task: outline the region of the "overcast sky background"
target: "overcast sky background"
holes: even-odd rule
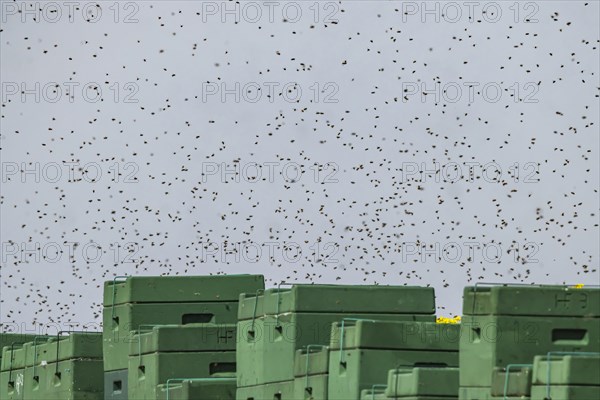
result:
[[[34,324],[100,322],[103,282],[119,275],[263,273],[270,288],[280,282],[357,284],[428,285],[435,287],[440,315],[460,313],[462,288],[475,282],[562,283],[598,284],[599,139],[599,2],[536,1],[532,2],[426,3],[433,14],[423,13],[423,2],[377,1],[240,2],[235,13],[234,3],[182,1],[80,2],[69,17],[69,4],[39,2],[40,15],[16,13],[26,3],[3,1],[0,62],[2,87],[1,134],[2,162],[1,231],[2,252],[0,317],[3,324],[17,324],[30,331]],[[440,173],[421,176],[421,166]]]

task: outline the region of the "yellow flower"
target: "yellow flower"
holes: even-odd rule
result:
[[[579,289],[584,287],[584,284],[577,284],[573,286],[574,288]]]
[[[444,317],[445,316],[440,316],[436,318],[436,322],[442,324],[455,324],[460,323],[461,319],[461,317],[460,316],[456,316],[452,318]]]

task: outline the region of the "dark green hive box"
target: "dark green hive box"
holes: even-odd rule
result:
[[[152,325],[203,323],[235,323],[237,319],[238,305],[240,293],[251,292],[264,288],[264,277],[260,275],[217,275],[213,276],[189,276],[185,277],[155,276],[136,276],[105,282],[104,295],[103,331],[104,335],[104,371],[115,371],[127,368],[127,356],[132,337],[130,332]]]
[[[494,368],[492,372],[491,397],[504,397],[506,390],[506,395],[509,397],[529,397],[531,393],[532,375],[532,367],[528,365],[527,366],[506,368]]]
[[[237,400],[297,400],[294,389],[294,380],[284,381],[240,388],[237,388],[236,397]]]
[[[426,287],[369,285],[295,285],[291,288],[279,289],[269,289],[260,294],[256,315],[267,315],[292,312],[352,313],[431,314],[435,313],[435,304],[434,289]],[[241,298],[238,320],[252,319],[256,302],[254,293],[249,293]]]
[[[534,369],[533,385],[544,385],[548,383],[554,385],[570,385],[574,386],[581,385],[600,386],[600,353],[585,353],[581,354],[559,354],[539,356],[535,356],[533,371]]]
[[[297,351],[294,364],[294,391],[296,399],[327,399],[329,358],[329,351],[327,346],[315,345]]]
[[[102,346],[101,333],[72,333],[68,336],[45,338],[38,338],[33,342],[26,343],[10,355],[10,348],[5,348],[5,358],[2,362],[2,369],[0,383],[0,393],[2,398],[12,399],[45,400],[60,399],[65,400],[92,399],[103,400]]]
[[[104,307],[114,304],[135,303],[172,303],[193,302],[238,301],[240,293],[251,292],[264,288],[264,277],[260,275],[215,275],[211,276],[134,276],[115,281],[106,281],[104,287]]]
[[[259,385],[272,382],[288,381],[294,379],[294,357],[297,350],[312,344],[328,345],[330,341],[332,323],[339,321],[346,317],[396,321],[401,320],[434,321],[434,315],[384,314],[366,313],[362,314],[318,313],[285,313],[278,316],[268,315],[254,320],[254,335],[249,334],[252,324],[251,320],[241,321],[238,325],[237,355],[238,359],[238,387]]]
[[[441,324],[433,322],[393,321],[346,320],[348,321],[333,323],[330,344],[331,351],[340,349],[359,348],[402,350],[418,350],[437,351],[458,352],[461,329],[460,324]]]
[[[463,295],[463,315],[497,315],[563,317],[600,317],[600,288],[577,288],[565,286],[499,286],[490,286],[465,287]]]
[[[556,400],[596,400],[600,398],[600,386],[581,386],[559,385],[550,385],[549,397],[548,397],[545,385],[537,385],[532,387],[531,400],[545,400],[549,399]]]
[[[50,336],[45,335],[26,334],[10,332],[0,332],[0,361],[2,357],[2,350],[4,346],[9,346],[14,343],[21,343],[21,344],[33,341],[37,337],[41,338],[46,337],[46,338]]]
[[[5,346],[2,350],[2,357],[0,369],[0,398],[8,400],[19,400],[23,399],[25,382],[24,381],[24,370],[27,363],[26,360],[27,354],[31,352],[26,349],[23,344]]]
[[[235,351],[236,345],[236,324],[191,324],[189,325],[165,325],[155,326],[147,331],[134,334],[134,339],[129,347],[129,356],[134,357],[140,354],[146,354],[156,352],[181,352],[186,351],[190,352],[207,351]]]
[[[80,333],[76,332],[66,336],[57,336],[41,342],[31,343],[31,348],[33,355],[33,362],[25,370],[25,395],[27,399],[38,400],[62,399],[69,400],[90,399],[99,400],[104,398],[103,387],[102,336],[99,332]]]
[[[389,369],[400,367],[458,367],[458,339],[461,326],[453,324],[438,324],[430,322],[354,321],[344,321],[344,328],[341,323],[333,324],[330,346],[329,377],[328,395],[330,400],[343,400],[360,397],[363,390],[371,389],[375,385],[386,385]]]
[[[169,384],[167,397],[167,384],[158,385],[157,390],[157,400],[235,400],[236,394],[236,382],[235,378],[211,378],[207,379],[196,379],[176,380]]]
[[[419,367],[410,369],[393,369],[388,372],[387,387],[385,390],[385,395],[390,398],[421,397],[431,397],[458,398],[459,384],[459,369],[455,367],[441,368],[435,368]]]
[[[600,353],[576,353],[571,354],[553,354],[534,357],[534,372],[533,385],[531,389],[531,399],[542,400],[547,398],[556,399],[576,400],[583,399],[600,399]]]
[[[295,351],[311,344],[328,345],[331,332],[331,324],[344,318],[366,318],[382,320],[395,320],[434,321],[435,300],[432,288],[402,286],[321,285],[296,285],[291,288],[281,289],[270,289],[263,292],[241,295],[238,317],[238,387],[261,385],[272,382],[289,381],[294,379],[293,363]]]
[[[600,289],[557,286],[504,286],[482,287],[465,287],[462,324],[463,328],[460,346],[460,384],[464,387],[475,387],[490,388],[493,384],[494,372],[511,364],[531,364],[535,355],[542,355],[552,351],[570,352],[574,351],[595,352],[600,351]]]
[[[155,399],[159,394],[159,385],[166,384],[169,379],[198,378],[235,378],[236,362],[235,351],[236,325],[197,324],[184,326],[156,326],[149,332],[145,332],[134,336],[135,343],[130,344],[128,383],[129,399]]]

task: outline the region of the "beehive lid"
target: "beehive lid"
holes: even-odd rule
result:
[[[577,316],[600,317],[600,288],[579,288],[564,286],[475,286],[465,287],[463,299],[463,314],[468,315],[494,315],[549,316]]]
[[[444,396],[457,397],[459,390],[459,368],[452,367],[434,368],[425,368],[420,367],[409,369],[394,369],[389,371],[388,378],[388,385],[385,391],[385,396],[394,398],[396,397],[423,396],[440,397]]]
[[[37,365],[42,362],[51,363],[58,361],[81,358],[92,359],[102,359],[102,332],[97,332],[81,333],[77,332],[64,336],[57,337],[57,336],[52,337],[42,342],[37,342],[35,346],[29,342],[32,356]]]
[[[236,324],[190,324],[188,325],[169,325],[155,326],[149,331],[134,335],[129,346],[129,356],[135,356],[141,354],[160,352],[211,351],[234,351],[236,348]]]
[[[316,346],[312,346],[309,349],[305,348],[297,350],[294,360],[294,376],[299,377],[306,376],[308,370],[308,375],[327,374],[328,372],[329,354],[329,350],[327,346],[322,346],[318,345]]]
[[[257,309],[256,315],[260,315],[259,310],[266,314],[294,312],[358,313],[423,314],[433,314],[435,310],[434,288],[410,286],[352,285],[294,285],[293,287],[284,289],[267,289],[260,296],[263,302]],[[252,313],[254,309],[254,300],[248,298],[240,309],[239,318],[244,319],[252,318]]]
[[[264,287],[264,277],[260,275],[216,275],[212,276],[136,276],[104,282],[104,307],[126,303],[181,302],[195,302],[238,301],[240,293],[252,292]]]
[[[359,348],[364,349],[416,350],[458,352],[460,337],[460,324],[440,324],[433,322],[393,321],[372,321],[360,320],[358,321],[344,321],[344,327],[342,331],[342,322],[337,322],[332,325],[332,331],[330,343],[330,350],[339,350],[342,344],[343,349]]]

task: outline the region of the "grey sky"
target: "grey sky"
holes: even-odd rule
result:
[[[15,13],[25,3],[1,1],[2,163],[1,241],[2,249],[1,320],[31,328],[33,323],[99,322],[102,282],[119,274],[264,273],[270,287],[282,282],[409,284],[435,286],[441,314],[460,313],[462,287],[477,281],[598,284],[598,170],[599,2],[427,2],[431,14],[423,13],[422,2],[379,1],[239,3],[178,1],[80,2],[70,19],[69,5],[58,1],[59,12],[40,1],[40,16]],[[420,166],[440,173],[421,177]],[[237,162],[239,175],[223,172],[223,166],[232,170]],[[22,163],[34,173],[21,174]]]

